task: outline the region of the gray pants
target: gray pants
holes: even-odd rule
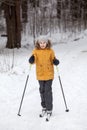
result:
[[[41,99],[41,105],[42,107],[47,109],[49,112],[51,110],[52,112],[53,106],[52,101],[53,103],[52,90],[52,80],[49,80],[45,81],[39,80],[40,88],[39,88]]]

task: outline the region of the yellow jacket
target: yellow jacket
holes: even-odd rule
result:
[[[54,69],[53,62],[54,56],[55,58],[54,51],[51,49],[34,49],[33,52],[34,57],[35,56],[36,70],[37,81],[38,80],[47,80],[55,78],[54,77]]]

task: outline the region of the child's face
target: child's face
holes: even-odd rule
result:
[[[41,49],[45,49],[47,44],[45,41],[40,41],[39,44]]]

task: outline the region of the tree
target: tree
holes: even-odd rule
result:
[[[22,15],[23,23],[27,23],[28,21],[28,14],[27,16],[28,8],[28,2],[29,1],[25,0],[23,1],[22,2]]]
[[[7,0],[3,3],[4,5],[4,12],[6,21],[7,33],[7,42],[6,47],[9,48],[20,48],[21,46],[21,27],[20,12],[20,0],[12,0],[11,2],[8,0]]]

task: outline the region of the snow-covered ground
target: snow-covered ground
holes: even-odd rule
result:
[[[29,74],[29,69],[28,59],[31,54],[33,48],[30,43],[28,44],[23,45],[21,49],[14,49],[14,61],[12,61],[13,58],[13,50],[7,50],[3,48],[2,44],[0,44],[0,130],[87,130],[87,32],[86,32],[80,36],[77,40],[72,40],[67,42],[67,44],[63,43],[54,45],[53,48],[56,54],[56,57],[60,59],[59,71],[66,99],[67,105],[70,111],[69,112],[65,112],[65,107],[63,98],[58,78],[58,74],[55,66],[55,77],[54,79],[52,89],[53,87],[53,100],[54,98],[53,104],[54,106],[53,113],[52,117],[49,122],[46,122],[45,119],[47,117],[41,118],[40,119],[39,114],[41,111],[40,101],[39,88],[38,81],[36,80],[35,69],[35,65],[33,65]],[[26,91],[21,111],[21,118],[17,115],[22,95],[26,80],[28,73],[29,75],[29,78]],[[15,63],[12,65],[14,65],[12,69],[11,68],[12,62]],[[54,40],[57,39],[57,34],[55,38]]]

